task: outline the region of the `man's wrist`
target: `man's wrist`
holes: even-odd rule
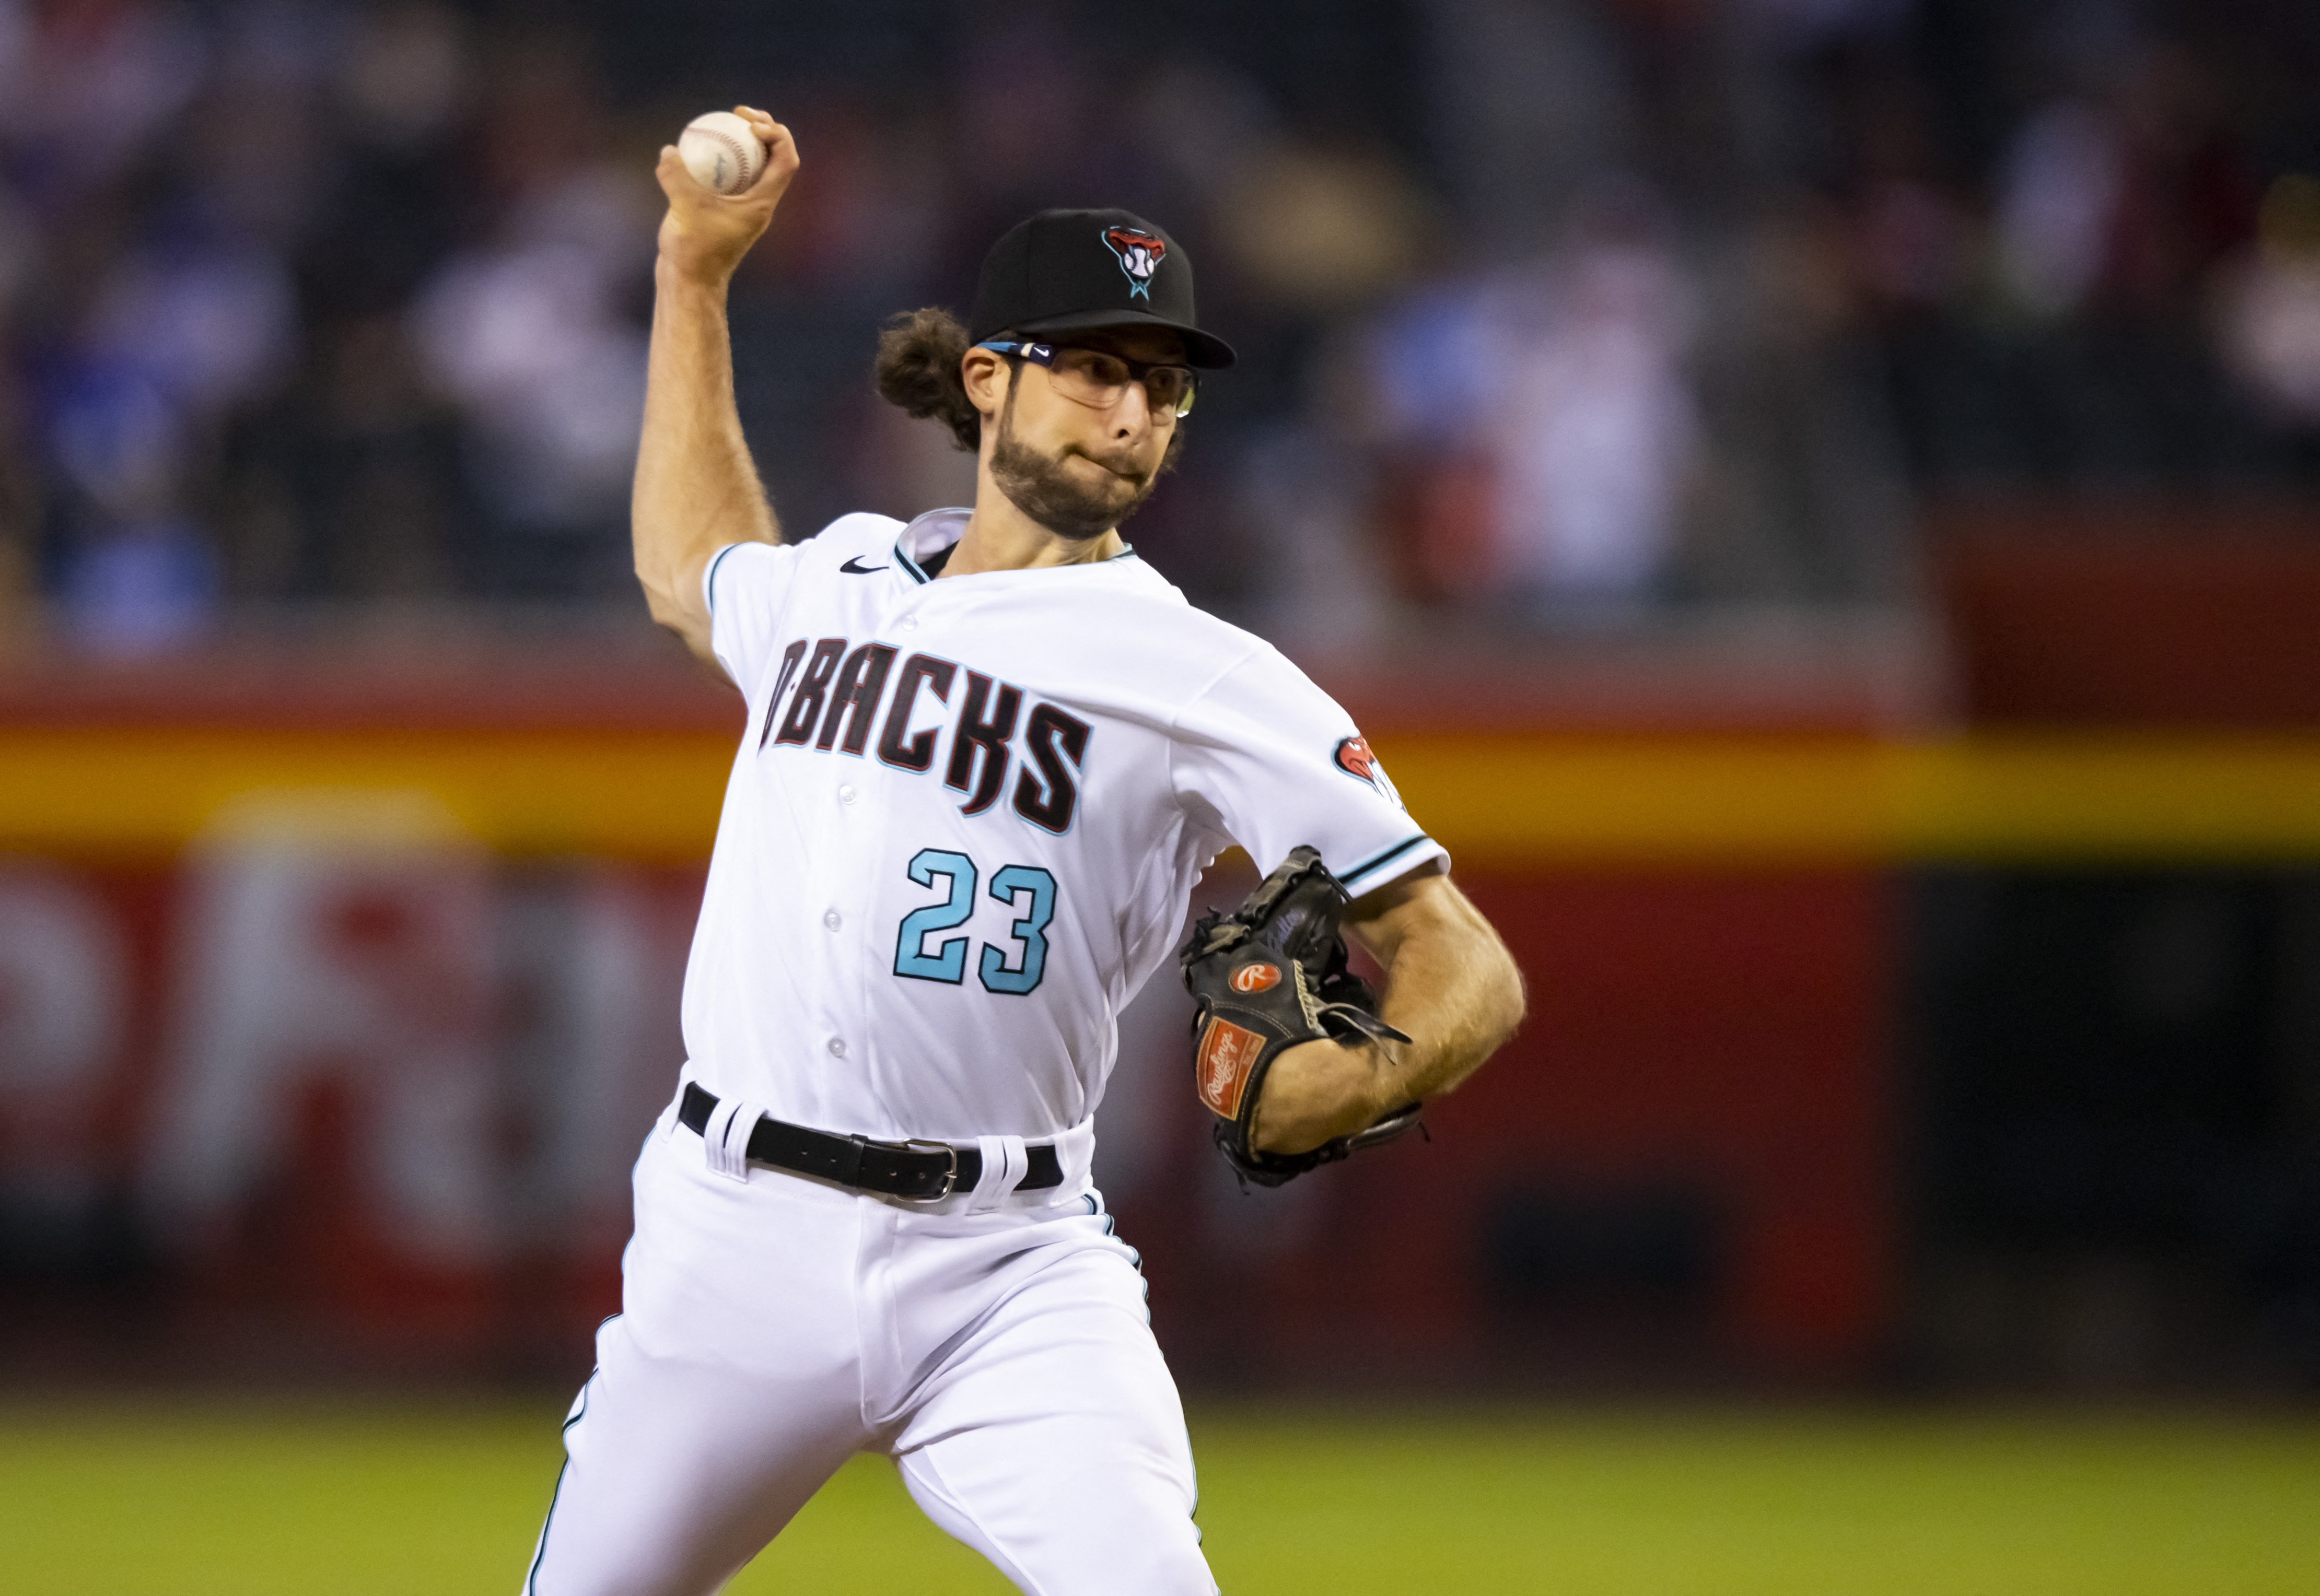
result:
[[[1333,1136],[1352,1135],[1364,1130],[1409,1100],[1398,1089],[1400,1072],[1384,1044],[1367,1039],[1345,1049],[1351,1085],[1340,1096]]]
[[[657,255],[655,268],[656,291],[664,294],[692,294],[721,305],[726,297],[731,273],[663,246]]]
[[[1364,1127],[1411,1101],[1414,1095],[1408,1088],[1407,1063],[1395,1044],[1370,1038],[1363,1042],[1360,1050],[1367,1068],[1364,1105],[1367,1114]]]

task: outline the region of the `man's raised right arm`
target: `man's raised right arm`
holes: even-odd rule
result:
[[[703,568],[717,549],[737,542],[780,542],[778,525],[750,458],[736,407],[726,304],[728,284],[741,258],[766,230],[800,162],[790,131],[762,112],[737,106],[769,150],[766,168],[753,186],[732,197],[717,194],[693,181],[674,146],[663,148],[656,175],[670,205],[660,228],[645,413],[632,495],[634,564],[654,620],[676,633],[697,655],[711,659],[710,616],[702,591]]]

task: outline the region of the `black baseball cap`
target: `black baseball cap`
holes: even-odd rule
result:
[[[1197,328],[1192,266],[1181,247],[1156,225],[1121,209],[1042,211],[1012,228],[993,244],[982,265],[970,324],[971,338],[978,343],[1010,330],[1030,337],[1099,328],[1152,326],[1171,329],[1182,335],[1190,365],[1218,370],[1235,365],[1235,351],[1223,340]]]

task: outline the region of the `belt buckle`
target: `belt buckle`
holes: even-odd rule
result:
[[[929,1196],[902,1196],[902,1201],[930,1204],[944,1201],[956,1191],[960,1151],[955,1145],[946,1142],[905,1137],[902,1144],[904,1148],[914,1150],[941,1151],[947,1157],[948,1163],[940,1190]]]

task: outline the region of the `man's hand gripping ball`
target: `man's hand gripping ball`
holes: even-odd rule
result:
[[[762,111],[738,105],[734,113],[748,124],[766,150],[765,165],[751,185],[731,194],[720,194],[694,179],[676,145],[664,146],[655,175],[670,205],[658,233],[661,260],[685,279],[721,288],[748,250],[764,232],[801,162],[791,131]]]
[[[1260,1151],[1252,1140],[1266,1075],[1278,1055],[1300,1044],[1327,1038],[1348,1048],[1373,1041],[1411,1039],[1377,1017],[1374,994],[1350,970],[1338,924],[1349,900],[1344,888],[1325,868],[1316,849],[1300,845],[1228,916],[1212,912],[1200,918],[1179,958],[1184,981],[1197,1004],[1193,1030],[1196,1088],[1202,1104],[1219,1117],[1211,1133],[1227,1160],[1241,1177],[1270,1187],[1405,1133],[1418,1125],[1420,1105],[1407,1103],[1360,1131],[1293,1155]]]

